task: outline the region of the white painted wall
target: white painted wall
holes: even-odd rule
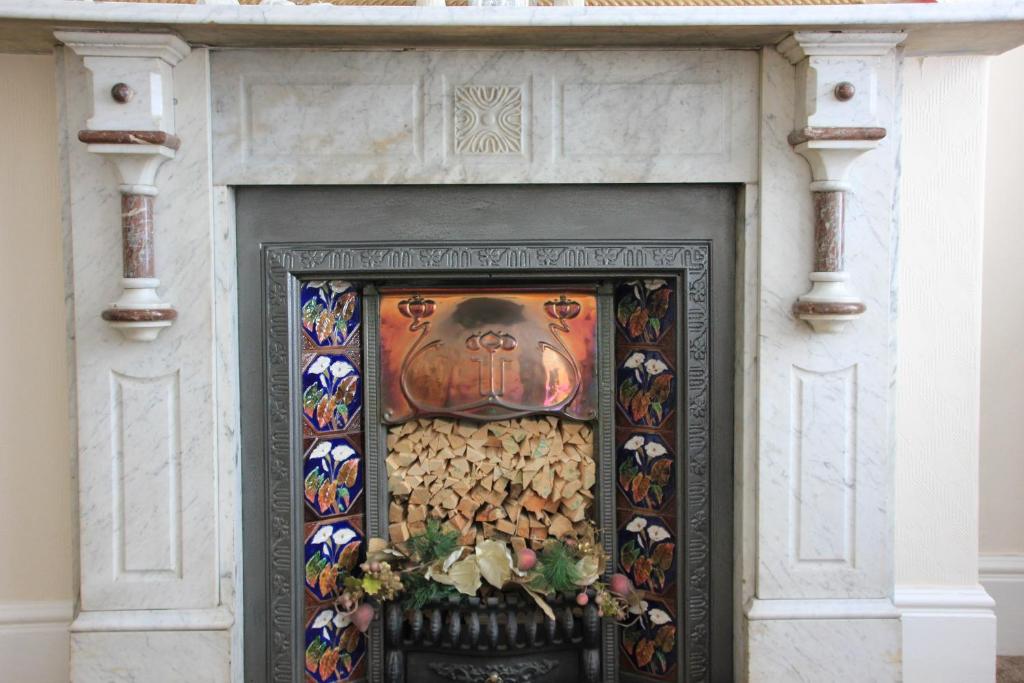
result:
[[[1024,251],[1024,217],[1020,197],[1024,166],[1024,49],[1017,49],[991,62],[988,119],[989,131],[987,169],[982,321],[980,449],[981,453],[980,542],[982,583],[995,599],[998,618],[998,653],[1024,655],[1024,418],[1024,401],[1020,393],[1024,383],[1024,289],[1020,277],[1019,255]]]
[[[50,56],[0,55],[0,186],[0,384],[0,634],[0,680],[57,683],[68,680],[68,624],[71,620],[74,567],[71,470],[72,454],[69,416],[61,217],[58,184],[57,113],[54,59]]]
[[[984,188],[987,80],[987,59],[978,57],[908,58],[904,65],[901,218],[897,281],[898,295],[896,403],[896,581],[895,602],[903,614],[903,676],[908,683],[953,683],[994,679],[996,620],[990,598],[978,584],[978,421],[980,397],[982,235],[984,224]]]

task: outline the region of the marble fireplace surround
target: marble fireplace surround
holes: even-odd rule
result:
[[[772,30],[739,46],[722,28],[646,49],[595,38],[585,50],[496,47],[479,34],[451,49],[220,49],[214,33],[191,45],[167,32],[91,33],[99,20],[70,16],[57,32],[66,198],[66,234],[77,397],[80,605],[72,630],[72,680],[242,681],[242,611],[263,609],[241,595],[240,470],[237,334],[234,187],[307,184],[724,183],[738,187],[735,383],[735,672],[749,680],[900,680],[900,618],[893,604],[892,460],[893,284],[900,128],[898,67],[903,43],[925,52],[957,50],[971,33],[914,34],[912,21],[842,32]],[[153,195],[156,295],[178,314],[152,341],[130,341],[100,314],[123,295],[119,192]],[[822,233],[841,239],[845,226],[845,266],[816,270],[848,274],[848,292],[865,308],[836,333],[822,333],[797,317],[793,304],[812,287],[807,276],[821,259]],[[166,133],[181,141],[174,152],[152,139],[78,142],[80,130],[109,130],[125,112],[110,105],[111,86],[123,82],[135,88],[143,122],[119,130]],[[482,138],[460,124],[459,109],[474,106],[473,88],[516,109],[519,124]],[[823,219],[815,194],[844,193],[846,204]],[[122,157],[140,154],[155,164],[148,182]],[[859,131],[816,136],[815,128]],[[296,45],[296,34],[284,32],[281,44]],[[853,84],[852,101],[836,87]]]

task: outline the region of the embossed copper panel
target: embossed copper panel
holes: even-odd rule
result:
[[[536,288],[384,289],[381,294],[380,321],[382,415],[385,422],[398,423],[414,417],[441,416],[499,419],[538,413],[558,414],[577,419],[592,419],[596,414],[595,368],[597,304],[595,287],[570,286],[561,288]]]

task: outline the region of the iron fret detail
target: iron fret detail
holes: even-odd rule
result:
[[[442,275],[502,274],[546,274],[562,277],[569,270],[611,275],[633,275],[636,270],[672,272],[683,277],[686,285],[685,328],[686,392],[680,399],[686,402],[685,522],[686,548],[681,584],[684,592],[684,668],[686,681],[708,680],[710,663],[710,483],[709,468],[710,438],[710,243],[703,240],[631,242],[603,241],[582,242],[458,243],[441,247],[430,244],[375,245],[371,244],[296,244],[264,246],[264,314],[267,424],[264,438],[267,458],[269,578],[268,651],[271,679],[277,683],[301,680],[302,666],[299,625],[303,622],[295,591],[301,584],[299,556],[303,532],[296,518],[300,459],[293,458],[292,441],[298,420],[293,414],[297,402],[293,382],[299,354],[290,317],[290,281],[295,278],[327,274],[344,278],[374,277],[390,273],[416,273]],[[383,466],[380,439],[370,436],[368,430],[365,458],[368,485],[381,475],[371,470]],[[601,387],[599,421],[612,421],[614,413],[603,412],[614,400],[603,395],[615,389],[610,385]],[[614,498],[606,491],[598,518],[613,514]],[[612,683],[615,673],[605,659],[602,680]],[[370,670],[371,680],[380,680],[383,672],[375,665]],[[371,653],[382,645],[377,637],[371,644]]]
[[[601,528],[604,532],[601,540],[606,557],[613,558],[606,568],[605,580],[614,572],[618,551],[616,540],[615,481],[615,336],[614,293],[612,285],[604,282],[599,289],[599,325],[598,329],[599,385],[598,458],[598,477],[600,508],[598,512]],[[609,620],[603,620],[601,627],[602,650],[601,655],[603,672],[614,672],[618,670],[618,627]],[[605,680],[611,680],[606,673]]]

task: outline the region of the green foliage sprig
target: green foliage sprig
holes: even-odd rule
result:
[[[557,540],[550,540],[539,555],[535,571],[535,575],[530,582],[530,587],[537,591],[545,593],[562,593],[577,590],[581,576],[577,566],[577,558],[566,544]]]
[[[443,560],[459,548],[458,537],[458,532],[444,526],[436,518],[427,520],[425,531],[410,538],[407,544],[413,556],[417,558],[420,563],[427,564]]]

